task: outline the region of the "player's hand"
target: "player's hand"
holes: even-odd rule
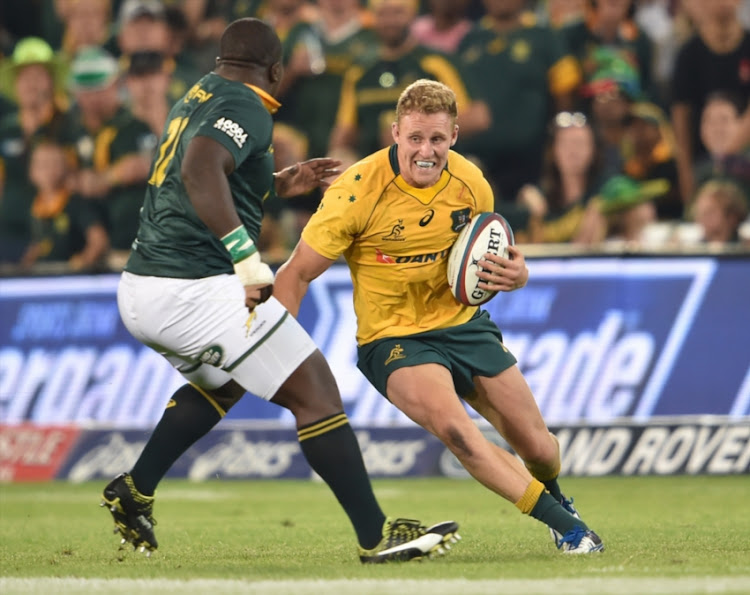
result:
[[[522,252],[515,246],[508,246],[509,258],[504,257],[487,252],[478,263],[480,269],[477,273],[478,278],[484,280],[477,285],[482,289],[493,291],[511,291],[525,286],[528,280],[529,274]]]
[[[245,286],[245,304],[249,311],[253,311],[255,307],[269,299],[273,293],[273,285],[256,285],[254,286]]]
[[[341,172],[337,169],[342,163],[338,160],[327,158],[317,158],[301,162],[283,169],[275,175],[275,189],[278,196],[282,197],[291,197],[307,193],[318,187],[325,190],[330,184],[329,180]]]

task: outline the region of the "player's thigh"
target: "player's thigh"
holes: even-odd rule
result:
[[[466,429],[473,424],[455,390],[452,376],[447,368],[437,363],[427,363],[418,365],[401,367],[392,372],[387,378],[387,393],[390,401],[411,419],[435,435],[443,437],[453,428],[458,429],[462,428]]]
[[[476,396],[468,402],[497,429],[519,455],[525,459],[545,458],[548,447],[554,450],[552,441],[538,406],[528,385],[517,365],[514,365],[493,377],[480,377],[475,378]]]

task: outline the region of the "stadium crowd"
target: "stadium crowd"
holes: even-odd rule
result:
[[[570,243],[615,249],[643,246],[750,246],[750,0],[405,0],[8,0],[0,6],[0,259],[4,272],[32,271],[41,262],[63,262],[70,272],[121,270],[136,231],[152,161],[171,108],[214,63],[219,37],[229,21],[253,15],[273,25],[283,42],[285,69],[273,142],[277,170],[307,158],[331,155],[347,165],[389,143],[395,103],[405,86],[422,77],[439,80],[452,88],[459,100],[460,141],[456,148],[481,166],[495,193],[495,209],[509,220],[520,243]],[[284,261],[321,196],[315,194],[267,201],[261,244],[267,262]]]

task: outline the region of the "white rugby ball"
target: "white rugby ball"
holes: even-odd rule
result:
[[[448,282],[452,293],[458,301],[464,304],[474,306],[486,303],[497,293],[479,288],[478,284],[481,280],[476,274],[480,269],[478,261],[488,252],[508,258],[508,246],[514,244],[513,230],[503,216],[493,212],[485,212],[476,215],[460,232],[450,252],[447,270]]]

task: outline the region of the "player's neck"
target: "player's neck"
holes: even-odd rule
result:
[[[214,73],[226,79],[233,81],[251,85],[261,89],[270,94],[270,88],[266,79],[260,75],[257,69],[227,63],[224,62],[215,66]]]

